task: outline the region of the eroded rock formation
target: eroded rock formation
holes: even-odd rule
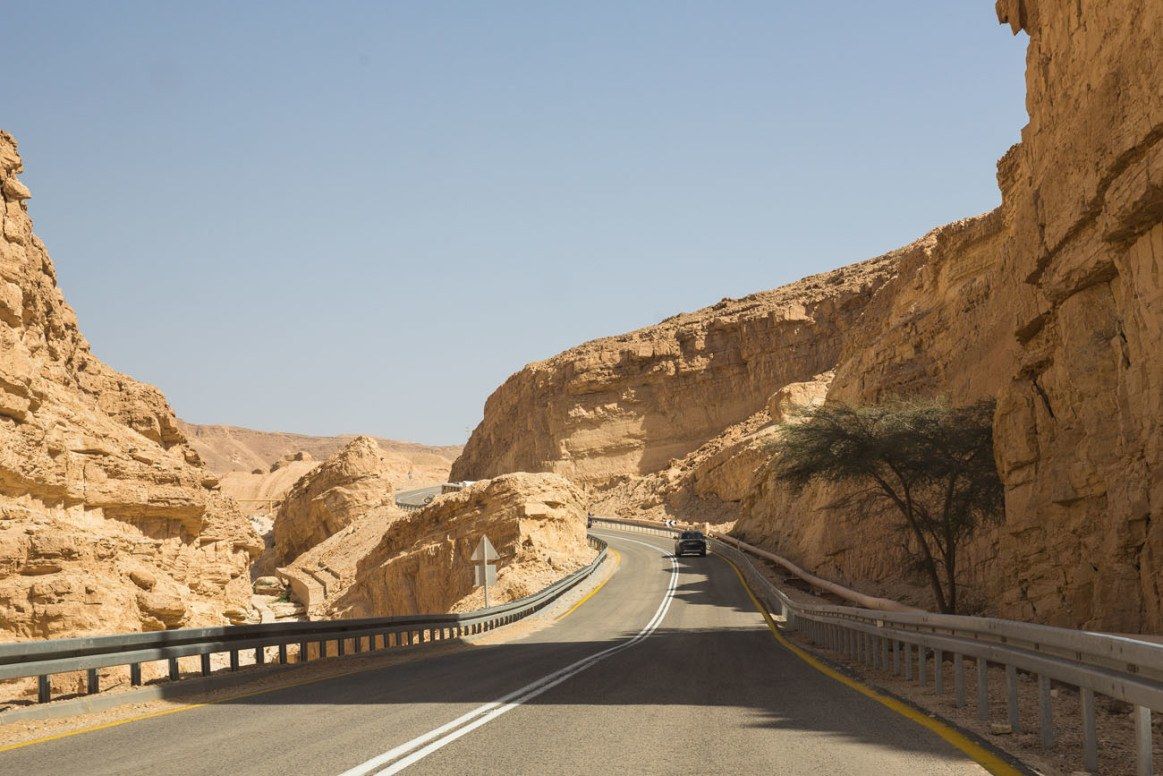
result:
[[[858,585],[889,586],[901,583],[900,558],[888,527],[827,507],[838,495],[818,486],[794,496],[764,473],[764,459],[746,439],[770,423],[762,401],[780,386],[835,368],[827,399],[861,403],[901,394],[945,395],[956,404],[996,397],[995,439],[999,468],[1007,488],[1005,523],[977,538],[965,557],[966,582],[984,611],[1011,617],[1113,630],[1163,630],[1163,255],[1163,106],[1158,63],[1163,60],[1163,4],[1147,0],[1077,3],[1000,0],[998,18],[1029,35],[1026,76],[1029,123],[997,167],[1003,205],[989,214],[947,225],[874,265],[884,273],[849,301],[848,316],[803,303],[812,321],[801,337],[774,335],[778,329],[726,304],[628,335],[588,344],[521,370],[488,399],[483,420],[453,470],[459,476],[518,468],[553,469],[608,489],[646,509],[673,508],[672,500],[698,487],[704,502],[742,511],[738,531],[824,573]],[[794,306],[800,291],[795,284],[767,295]],[[786,362],[797,368],[757,371],[754,365]],[[805,360],[821,334],[827,344]]]
[[[0,638],[48,637],[219,623],[246,618],[250,586],[246,568],[262,546],[234,505],[211,489],[216,483],[187,444],[165,399],[157,390],[118,373],[94,357],[56,283],[54,267],[40,239],[34,235],[27,208],[29,192],[17,177],[22,165],[13,137],[0,131],[0,192],[2,196],[0,257]]]
[[[385,456],[374,439],[363,436],[354,439],[338,453],[297,481],[286,496],[278,510],[273,523],[274,556],[276,563],[285,564],[380,507],[394,507],[394,491],[389,474],[390,468]]]
[[[670,459],[681,457],[731,425],[759,411],[773,392],[789,383],[808,379],[835,366],[844,333],[856,323],[872,294],[892,276],[899,256],[893,254],[808,278],[782,288],[720,303],[629,334],[589,342],[542,362],[532,363],[511,377],[487,399],[483,419],[452,468],[452,479],[476,479],[511,471],[553,471],[583,482],[601,482],[620,475],[641,475],[660,470]]]
[[[558,475],[517,473],[479,482],[461,491],[443,495],[420,511],[408,513],[381,507],[305,553],[278,573],[288,582],[293,595],[315,616],[356,617],[468,610],[483,606],[482,592],[475,588],[471,555],[481,537],[487,535],[499,552],[497,584],[490,589],[491,605],[531,594],[587,563],[594,556],[585,539],[586,499],[579,488]]]

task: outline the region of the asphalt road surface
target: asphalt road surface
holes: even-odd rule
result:
[[[550,774],[557,776],[611,772],[630,774],[981,774],[984,770],[934,733],[811,668],[776,642],[731,567],[717,557],[671,559],[669,542],[658,537],[602,532],[622,557],[621,567],[598,593],[556,624],[515,640],[248,697],[34,745],[0,754],[0,774],[331,774]]]

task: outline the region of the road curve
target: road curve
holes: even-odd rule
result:
[[[586,774],[613,769],[633,774],[779,773],[784,774],[979,774],[985,771],[939,736],[809,667],[775,641],[731,567],[718,557],[671,559],[664,539],[612,532],[602,534],[623,557],[619,570],[598,593],[557,624],[508,643],[485,646],[271,692],[24,747],[0,754],[0,774],[307,774],[416,773]]]

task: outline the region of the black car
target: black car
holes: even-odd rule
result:
[[[683,531],[675,541],[674,557],[680,557],[685,554],[696,554],[702,556],[707,556],[707,545],[705,537],[700,531]]]

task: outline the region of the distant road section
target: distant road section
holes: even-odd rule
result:
[[[244,698],[47,742],[0,754],[0,773],[112,774],[393,774],[590,774],[610,771],[631,774],[980,774],[986,771],[936,734],[811,668],[776,642],[730,565],[715,556],[672,559],[667,539],[602,532],[622,560],[619,569],[599,591],[558,622],[520,638]]]
[[[429,487],[397,492],[395,498],[396,505],[404,509],[421,509],[446,490],[443,484]]]

